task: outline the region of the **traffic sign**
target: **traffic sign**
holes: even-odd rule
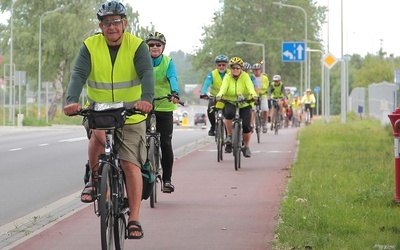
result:
[[[304,42],[282,42],[282,61],[285,62],[303,62],[305,61],[306,43]]]
[[[320,86],[316,86],[314,89],[314,92],[319,93],[321,89],[320,90]]]
[[[324,65],[329,69],[330,69],[336,64],[338,60],[332,53],[328,53],[323,59]]]

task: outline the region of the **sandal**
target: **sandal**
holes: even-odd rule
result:
[[[140,222],[136,221],[130,221],[127,226],[128,232],[127,238],[130,239],[139,239],[143,238],[144,234],[143,230],[141,226]],[[132,235],[130,234],[133,232],[140,232],[141,234],[140,236]],[[131,227],[132,226],[134,227]]]
[[[162,192],[165,193],[170,193],[174,192],[175,187],[173,187],[175,186],[170,183],[172,182],[164,182],[163,188]]]
[[[81,194],[81,202],[86,203],[91,203],[95,201],[96,192],[96,188],[90,180],[89,182],[87,182]],[[83,196],[85,196],[88,195],[92,198],[88,200],[85,199],[82,199]]]

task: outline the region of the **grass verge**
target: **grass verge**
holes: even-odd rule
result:
[[[391,126],[382,127],[379,122],[368,120],[350,121],[345,124],[334,122],[327,124],[316,123],[301,130],[298,136],[300,142],[297,160],[291,169],[285,196],[281,204],[279,219],[279,223],[276,229],[276,239],[273,244],[273,249],[400,249],[400,226],[398,222],[400,215],[400,207],[393,200],[395,193],[393,139]]]

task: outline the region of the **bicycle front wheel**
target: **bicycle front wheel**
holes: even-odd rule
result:
[[[109,163],[105,163],[101,166],[102,172],[101,170],[100,183],[100,191],[99,204],[101,236],[101,241],[102,249],[112,249],[113,245],[114,235],[113,236],[114,228],[114,215],[112,197],[113,192],[112,187],[112,168]]]
[[[222,120],[218,120],[217,125],[217,161],[219,162],[223,160],[223,150],[224,138],[225,130],[224,125]]]
[[[257,142],[260,143],[261,127],[262,124],[261,119],[261,114],[260,112],[256,112],[255,120],[256,132],[257,138]]]
[[[232,142],[234,158],[234,167],[236,171],[240,168],[241,145],[240,130],[241,129],[240,124],[239,122],[235,122],[233,123],[232,132]]]
[[[275,109],[274,118],[274,127],[275,135],[279,134],[278,133],[278,125],[279,127],[278,123],[279,125],[278,120],[280,119],[279,115],[279,111],[278,113],[277,109]]]
[[[156,139],[156,137],[152,136],[149,139],[149,141],[148,158],[150,162],[155,175],[156,175],[156,171],[158,170],[160,165],[159,152],[159,148]],[[150,196],[150,207],[153,208],[155,207],[155,203],[157,202],[157,188],[156,181],[157,183],[156,179],[154,184],[152,192]]]

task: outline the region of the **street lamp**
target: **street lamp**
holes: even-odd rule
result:
[[[241,41],[236,42],[237,45],[248,44],[248,45],[261,46],[262,48],[262,55],[263,73],[266,73],[265,66],[266,62],[265,61],[265,45],[263,44],[257,43],[247,42]]]
[[[10,13],[11,14],[10,19],[10,30],[11,28],[10,35],[10,72],[9,86],[10,90],[9,91],[9,105],[10,103],[9,110],[9,118],[11,122],[11,119],[14,125],[14,121],[13,108],[14,108],[12,104],[13,100],[12,98],[13,94],[12,92],[13,72],[13,10],[14,4],[19,0],[13,0],[12,3]]]
[[[321,53],[321,90],[322,88],[321,94],[322,92],[321,97],[323,96],[325,88],[324,73],[324,65],[323,61],[324,53],[322,50],[311,49],[307,48],[306,51],[307,52],[317,52]],[[324,117],[324,112],[325,106],[324,101],[326,100],[321,100],[322,106],[321,110],[322,116],[323,117]],[[318,107],[317,105],[317,110],[316,114],[318,115]],[[317,100],[317,104],[318,106],[318,102]],[[321,119],[323,120],[325,119]]]
[[[305,16],[305,24],[304,22],[305,28],[305,39],[306,49],[307,47],[307,32],[308,34],[307,27],[307,14],[305,10],[301,7],[293,5],[284,4],[280,2],[273,2],[273,4],[278,5],[281,7],[286,7],[298,9],[302,10]],[[304,65],[305,66],[304,68],[305,86],[306,90],[309,86],[307,79],[308,75],[307,74],[307,53],[305,54]],[[301,91],[302,93],[302,90]]]
[[[40,112],[41,100],[41,56],[42,52],[41,43],[42,25],[42,18],[47,14],[54,13],[64,8],[62,6],[51,11],[44,12],[41,16],[40,18],[39,31],[39,47],[38,66],[38,119],[40,119],[41,111]]]

